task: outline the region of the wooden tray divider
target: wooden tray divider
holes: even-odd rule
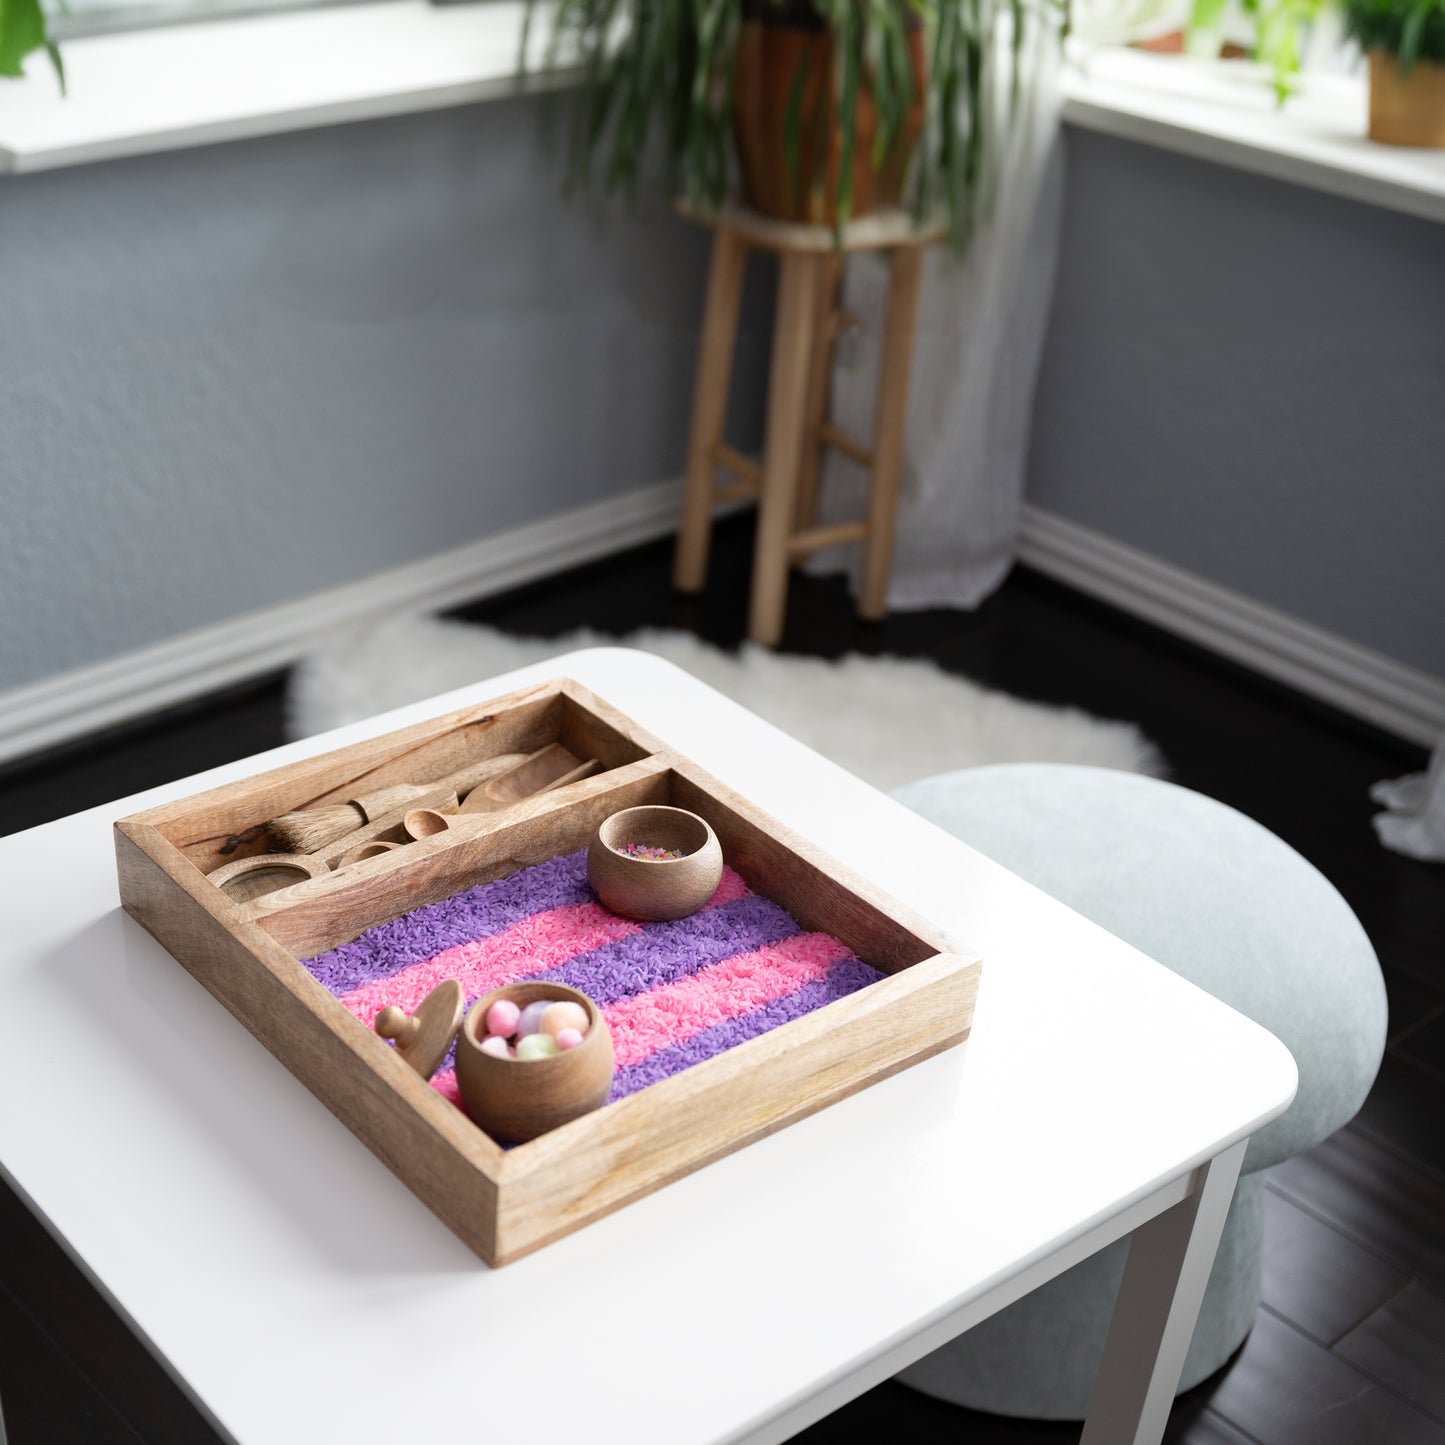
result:
[[[478,760],[505,752],[533,750],[551,740],[560,724],[562,705],[556,690],[543,686],[294,763],[136,815],[154,827],[204,873],[240,857],[268,850],[269,842],[263,835],[223,855],[220,850],[232,838],[286,811],[344,801],[357,794],[408,782],[426,783]]]
[[[647,757],[624,768],[593,777],[487,818],[487,825],[463,836],[442,832],[376,858],[234,907],[300,960],[350,941],[367,929],[454,894],[586,845],[595,827],[608,815],[622,808],[667,800],[667,761]]]
[[[671,753],[672,749],[664,742],[645,730],[581,684],[570,678],[558,678],[554,684],[562,700],[562,740],[579,756],[601,756],[622,741],[642,753]]]
[[[379,738],[356,744],[232,784],[225,784],[179,803],[162,805],[141,815],[205,874],[228,862],[268,850],[272,845],[263,833],[220,851],[271,818],[292,810],[325,805],[398,784],[432,782],[479,760],[510,752],[529,753],[558,740],[582,757],[597,757],[607,771],[635,762],[660,746],[648,737],[639,742],[630,734],[621,715],[602,704],[600,715],[590,715],[584,701],[566,692],[560,679]]]

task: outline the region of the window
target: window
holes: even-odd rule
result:
[[[316,8],[324,5],[357,3],[357,0],[66,0],[62,10],[59,0],[44,0],[51,32],[57,40],[113,31],[225,17],[236,17],[289,9]]]

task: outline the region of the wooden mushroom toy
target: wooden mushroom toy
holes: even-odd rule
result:
[[[383,1008],[374,1020],[376,1034],[394,1041],[396,1052],[424,1079],[429,1079],[442,1062],[462,1022],[465,1000],[461,984],[455,980],[447,980],[432,990],[410,1017],[396,1005]]]

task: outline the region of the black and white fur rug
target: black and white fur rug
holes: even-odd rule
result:
[[[648,629],[619,639],[583,630],[545,640],[512,637],[489,627],[429,617],[400,617],[337,638],[304,659],[294,671],[288,703],[292,736],[305,736],[583,647],[622,644],[659,654],[882,790],[928,775],[984,764],[1018,761],[1069,762],[1157,774],[1164,771],[1158,750],[1132,723],[1099,719],[1080,710],[1024,701],[945,672],[929,661],[855,655],[836,661],[776,653],[749,645],[732,655],[683,632]]]

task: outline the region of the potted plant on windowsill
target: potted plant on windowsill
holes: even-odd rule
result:
[[[1345,0],[1346,30],[1369,57],[1369,134],[1372,140],[1397,145],[1445,148],[1445,0]]]
[[[660,137],[671,165],[668,179],[694,209],[707,211],[725,203],[739,174],[744,197],[756,210],[785,219],[840,225],[874,207],[908,203],[919,216],[943,214],[956,241],[965,238],[976,216],[989,147],[1017,89],[1027,39],[1036,25],[1064,31],[1062,0],[647,0],[624,8],[617,0],[559,0],[552,15],[551,65],[580,58],[583,86],[575,99],[572,155],[577,175],[599,171],[607,188],[635,185],[653,140]]]

